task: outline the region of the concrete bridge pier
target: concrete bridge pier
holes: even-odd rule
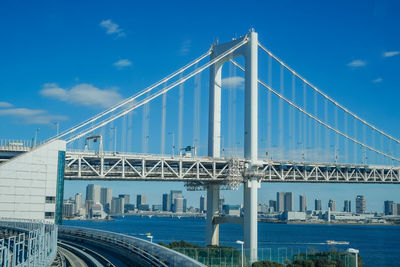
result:
[[[206,240],[207,244],[215,245],[219,245],[219,224],[215,222],[215,218],[219,215],[219,200],[220,196],[219,187],[218,185],[209,185],[207,189],[207,205],[206,228]]]

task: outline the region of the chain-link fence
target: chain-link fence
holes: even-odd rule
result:
[[[295,263],[316,262],[324,263],[330,266],[351,267],[355,267],[356,263],[354,255],[345,251],[334,250],[328,251],[321,251],[311,248],[302,248],[298,247],[294,248],[288,247],[274,247],[272,248],[260,248],[257,255],[258,261],[268,261],[287,265]],[[223,267],[227,266],[232,267],[242,266],[242,253],[240,249],[232,248],[219,248],[172,248],[175,250],[208,266],[217,267]],[[250,266],[247,260],[249,255],[249,250],[244,249],[243,254],[244,266]]]

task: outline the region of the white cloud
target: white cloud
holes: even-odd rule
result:
[[[65,120],[69,119],[66,116],[54,115],[49,114],[47,111],[43,110],[36,109],[22,108],[14,108],[10,109],[4,109],[0,110],[0,116],[10,116],[15,117],[19,119],[22,119],[24,123],[29,124],[51,124],[49,123],[56,121]]]
[[[372,82],[375,83],[379,83],[383,81],[383,79],[379,77],[379,78],[374,79]]]
[[[125,68],[123,67],[128,67],[132,65],[132,62],[130,60],[126,59],[121,59],[112,64],[116,67],[120,69]]]
[[[13,105],[7,102],[4,102],[0,101],[0,108],[8,108],[13,106]]]
[[[52,83],[44,84],[44,88],[39,92],[44,96],[62,101],[79,105],[95,107],[100,107],[105,108],[110,107],[122,100],[122,96],[114,89],[103,90],[95,87],[90,84],[81,83],[69,89],[60,88],[57,84]]]
[[[387,51],[383,53],[383,57],[388,58],[388,57],[392,57],[398,55],[400,55],[400,51]]]
[[[244,82],[244,78],[239,76],[232,76],[234,77],[230,77],[222,79],[222,84],[224,87],[232,89],[235,88],[243,87]]]
[[[111,21],[111,19],[107,19],[109,20],[105,20],[101,21],[100,26],[106,29],[106,33],[111,35],[112,34],[116,34],[118,38],[126,35],[124,31],[119,26],[119,25]]]
[[[347,66],[352,67],[361,67],[366,65],[366,62],[362,60],[358,59],[356,60],[354,60],[348,63]]]
[[[192,43],[192,41],[190,40],[185,40],[182,44],[180,50],[180,54],[183,55],[187,55],[190,51]]]

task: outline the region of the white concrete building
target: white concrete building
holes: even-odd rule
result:
[[[64,170],[66,145],[65,141],[56,140],[50,143],[39,146],[32,150],[16,157],[0,165],[0,217],[38,219],[45,219],[49,221],[54,222],[56,218],[60,223],[62,212],[63,198]]]

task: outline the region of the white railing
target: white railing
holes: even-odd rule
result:
[[[0,218],[0,266],[11,266],[15,267],[36,266],[50,266],[56,256],[57,250],[57,226],[53,224],[40,220],[15,219],[5,218]]]

